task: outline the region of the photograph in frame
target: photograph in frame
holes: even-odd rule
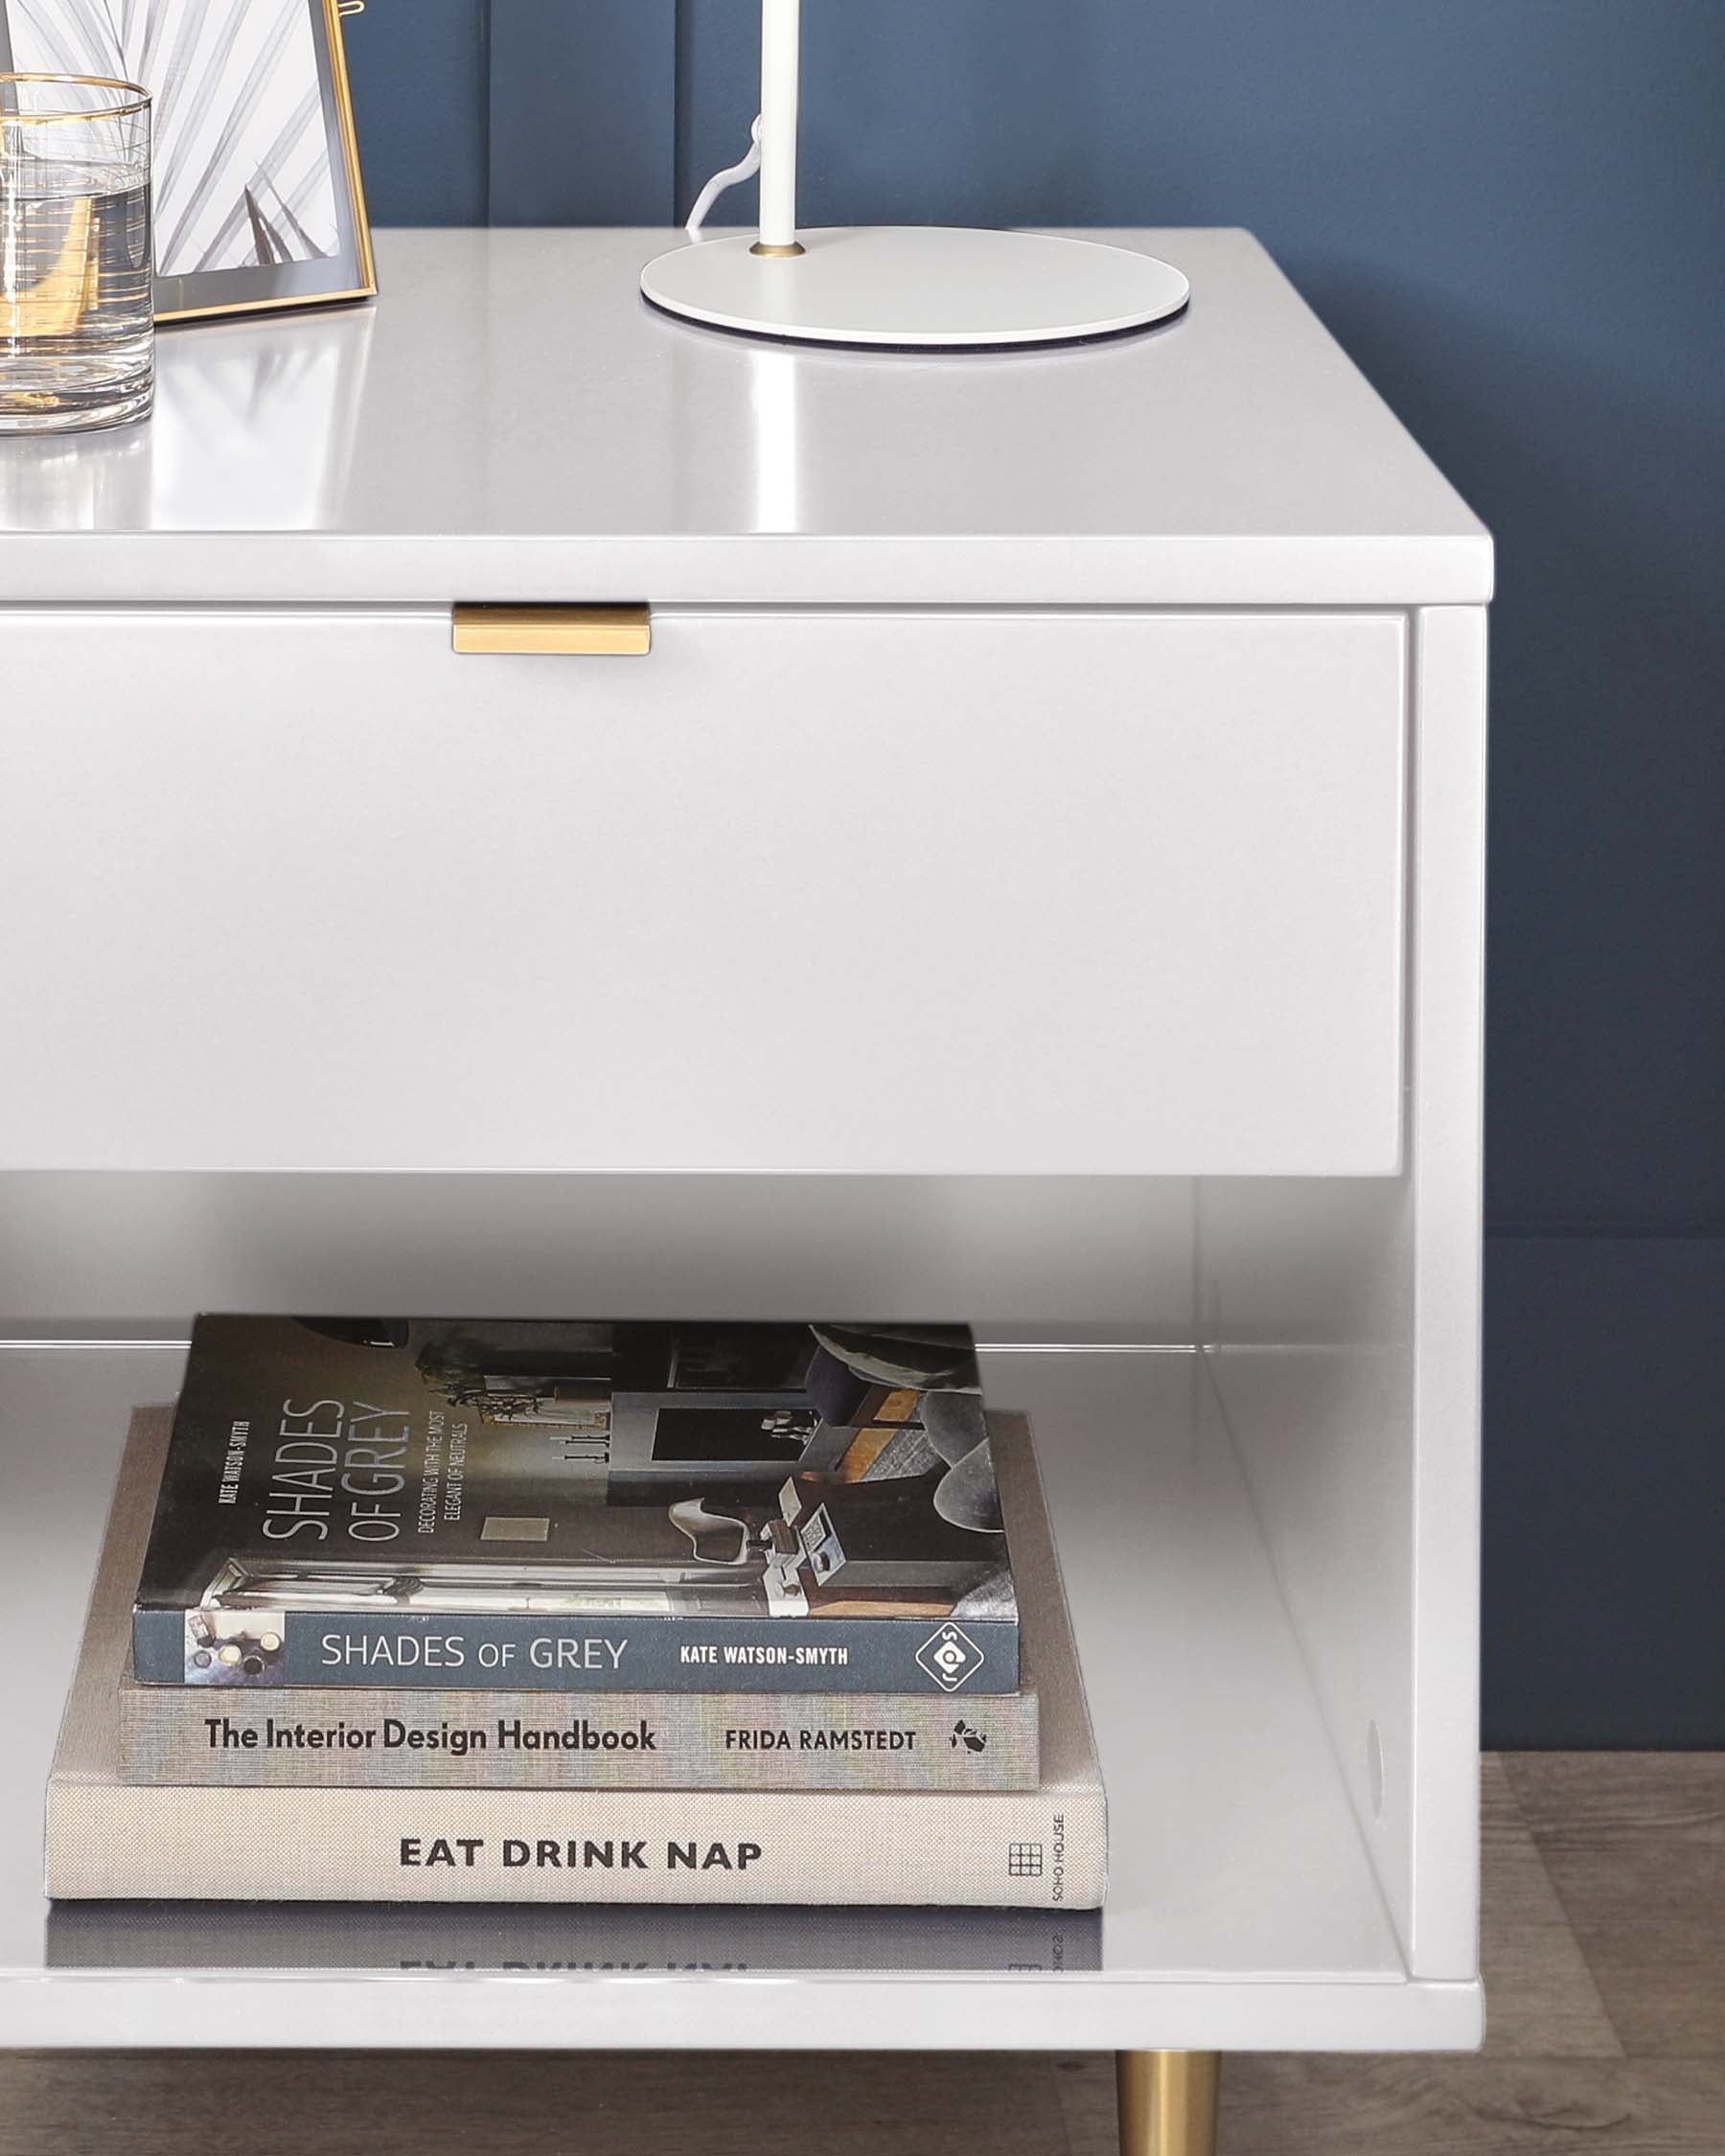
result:
[[[158,321],[368,298],[377,290],[342,41],[343,0],[0,0],[0,70],[101,76],[139,82],[153,97],[153,196]]]

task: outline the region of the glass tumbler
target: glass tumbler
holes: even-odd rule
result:
[[[121,424],[149,413],[153,384],[152,252],[150,231],[150,100],[139,85],[97,78],[0,73],[0,433],[40,433]]]

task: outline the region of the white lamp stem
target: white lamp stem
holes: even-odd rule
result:
[[[760,228],[757,253],[798,254],[796,195],[800,22],[801,0],[763,0],[761,122]]]

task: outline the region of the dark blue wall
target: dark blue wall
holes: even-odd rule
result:
[[[1709,0],[1210,0],[1203,7],[1144,6],[1143,0],[810,0],[805,11],[805,213],[823,219],[1247,224],[1268,241],[1325,320],[1497,534],[1490,960],[1486,1737],[1501,1743],[1725,1743],[1725,884],[1718,838],[1725,801],[1725,378],[1719,331],[1725,278],[1725,7]],[[757,10],[744,0],[376,0],[349,35],[374,212],[380,222],[673,222],[708,172],[738,154],[754,109]]]

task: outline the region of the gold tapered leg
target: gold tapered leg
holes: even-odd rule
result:
[[[1220,2056],[1214,2053],[1182,2052],[1122,2052],[1116,2054],[1121,2156],[1215,2156]]]

